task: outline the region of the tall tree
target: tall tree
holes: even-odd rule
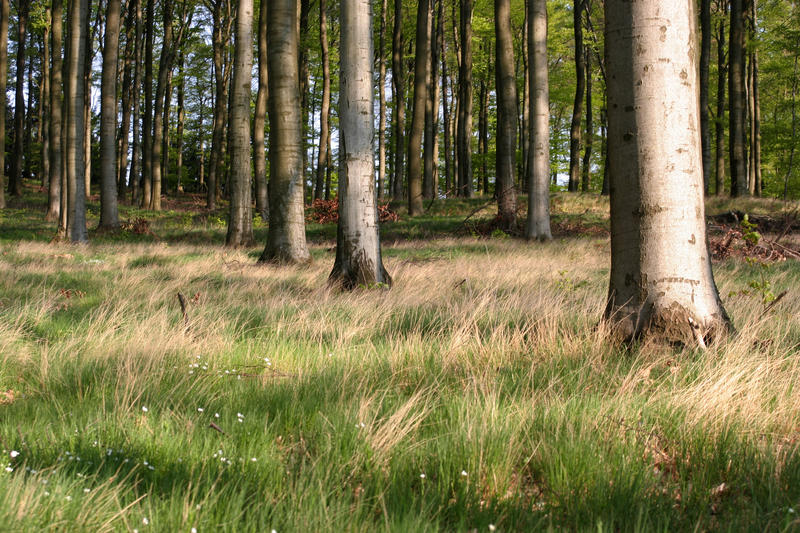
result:
[[[724,192],[725,172],[725,126],[724,121],[727,66],[726,58],[725,17],[721,16],[718,23],[717,34],[717,87],[715,117],[715,194],[720,195]],[[724,14],[727,0],[719,0],[720,11]]]
[[[743,0],[731,0],[730,5],[729,65],[728,91],[729,97],[729,151],[731,170],[731,197],[748,196],[746,162],[745,103],[745,52],[744,17]]]
[[[102,71],[101,98],[100,164],[101,168],[101,211],[99,224],[101,228],[117,228],[119,224],[117,197],[117,144],[116,140],[117,120],[117,76],[120,22],[120,0],[108,0],[107,7]]]
[[[549,194],[550,172],[550,114],[547,42],[548,25],[546,0],[527,0],[529,8],[528,40],[529,46],[529,80],[531,95],[529,130],[530,143],[528,169],[528,211],[526,229],[526,236],[528,240],[551,241]]]
[[[138,0],[133,0],[126,5],[125,28],[125,39],[126,43],[122,58],[121,120],[117,138],[117,188],[118,202],[124,202],[126,198],[128,171],[128,154],[131,119],[133,112],[131,102],[134,97],[134,92],[139,91],[133,85],[136,46],[138,39],[136,21],[136,14],[138,10]]]
[[[511,29],[511,18],[510,0],[495,0],[496,68],[497,105],[498,111],[497,142],[497,166],[496,193],[498,204],[498,214],[502,228],[508,230],[516,228],[516,192],[515,188],[517,121],[517,83],[515,70]]]
[[[330,133],[330,120],[331,87],[328,42],[327,21],[327,0],[320,0],[320,42],[323,82],[322,97],[320,115],[320,133],[314,192],[314,199],[323,199],[324,191],[324,180],[328,155],[327,150]]]
[[[378,62],[379,66],[378,87],[379,85],[379,119],[378,142],[378,169],[377,192],[379,200],[383,198],[386,175],[386,96],[385,92],[386,72],[385,47],[388,0],[381,0],[381,14],[379,34]]]
[[[420,0],[417,5],[416,49],[414,75],[414,92],[412,121],[409,133],[408,154],[408,202],[409,216],[421,215],[423,208],[421,150],[425,121],[425,107],[427,98],[428,78],[428,70],[430,63],[430,8],[429,0]]]
[[[305,238],[302,156],[302,114],[300,105],[298,61],[298,17],[296,0],[272,0],[269,7],[268,50],[269,67],[270,175],[269,185],[270,221],[266,245],[259,262],[302,263],[311,261]]]
[[[605,318],[616,335],[624,339],[651,337],[702,346],[728,329],[729,321],[720,301],[714,281],[707,247],[699,120],[698,70],[695,55],[685,53],[696,46],[694,3],[686,2],[666,10],[660,0],[607,0],[605,4],[607,51],[606,62],[608,85],[609,155],[611,187],[611,268],[609,292]]]
[[[25,122],[25,108],[24,88],[26,65],[26,50],[27,28],[29,9],[29,0],[17,0],[17,44],[16,67],[15,98],[14,125],[14,141],[9,178],[9,193],[14,196],[22,196],[22,180],[24,160]]]
[[[163,29],[162,46],[158,71],[153,119],[153,128],[151,158],[151,172],[152,178],[150,203],[149,208],[155,211],[161,210],[162,166],[164,131],[163,132],[165,101],[167,94],[168,79],[171,72],[174,53],[173,46],[173,0],[162,0],[162,13]]]
[[[404,45],[402,32],[403,14],[403,0],[394,0],[394,11],[392,57],[393,114],[394,142],[394,162],[392,182],[393,186],[391,193],[394,198],[399,200],[402,196],[403,188],[405,145],[405,79],[403,49]]]
[[[231,141],[231,197],[226,245],[235,247],[250,245],[253,239],[251,204],[251,169],[250,144],[250,106],[251,96],[250,81],[252,77],[252,46],[253,0],[237,0],[237,11],[234,46],[235,44],[232,86],[232,104],[229,125],[229,137]]]
[[[8,64],[8,43],[9,21],[10,11],[9,0],[0,0],[0,95],[5,95],[6,91]],[[6,124],[6,107],[4,100],[0,106],[0,138],[4,144],[0,148],[0,208],[6,208],[5,191],[5,146]]]
[[[49,152],[50,162],[50,178],[48,200],[48,210],[45,218],[49,221],[54,221],[59,219],[61,211],[61,194],[63,175],[62,155],[63,145],[61,133],[63,102],[62,53],[63,31],[63,24],[62,20],[63,6],[63,0],[52,0],[51,21],[51,54],[52,60],[50,80],[51,84],[50,95],[50,119],[48,125],[50,129],[50,148]],[[5,94],[1,86],[0,94]],[[0,119],[0,128],[1,124],[5,121]],[[0,65],[0,71],[5,71]]]
[[[580,175],[580,152],[583,98],[585,90],[585,71],[582,15],[585,8],[585,0],[574,0],[573,7],[573,22],[575,54],[576,89],[574,98],[572,119],[570,131],[570,149],[568,190],[572,192],[578,191]]]
[[[748,49],[748,108],[750,112],[750,139],[748,189],[750,195],[761,196],[762,190],[761,161],[761,113],[759,79],[759,70],[758,37],[759,33],[758,20],[758,5],[757,0],[749,0],[750,42]]]
[[[700,119],[702,151],[702,159],[704,183],[704,194],[708,195],[711,172],[711,139],[709,113],[709,70],[711,51],[712,32],[711,23],[711,0],[700,0],[700,20],[701,38],[699,74]]]
[[[40,143],[41,187],[48,187],[50,180],[50,161],[49,157],[50,145],[49,127],[45,123],[49,121],[50,110],[49,110],[51,86],[50,79],[50,51],[51,29],[52,25],[50,5],[44,7],[45,26],[43,30],[42,41],[42,55],[39,95],[37,130],[37,143]]]
[[[259,7],[258,34],[258,87],[253,122],[254,179],[256,187],[256,209],[263,221],[267,221],[269,217],[269,206],[266,170],[266,159],[265,136],[267,105],[269,89],[268,84],[267,51],[268,3],[262,0]]]
[[[85,70],[86,47],[86,37],[89,32],[89,0],[70,0],[68,18],[68,58],[66,68],[65,100],[66,104],[66,165],[68,189],[67,194],[68,202],[67,231],[69,240],[76,243],[88,243],[88,235],[86,225],[85,169],[85,153],[84,148],[86,124],[84,120],[84,100],[85,96],[83,79]]]
[[[585,83],[586,91],[585,89],[586,110],[585,123],[586,127],[584,145],[584,153],[582,162],[581,177],[581,192],[588,192],[590,186],[591,164],[591,159],[594,133],[592,99],[592,85],[591,50],[590,46],[586,45],[584,49]]]
[[[152,181],[152,152],[153,142],[152,138],[153,100],[152,90],[153,86],[153,60],[155,4],[154,0],[147,0],[145,17],[144,56],[144,99],[145,107],[142,122],[142,172],[143,176],[141,202],[141,207],[149,207],[151,203]]]
[[[427,95],[425,106],[425,119],[423,165],[423,197],[430,200],[434,198],[436,193],[438,149],[438,126],[439,90],[438,77],[439,55],[439,39],[438,35],[439,25],[434,23],[434,0],[429,0],[429,6],[428,23],[430,27],[428,33],[430,54],[426,77]]]
[[[473,0],[460,0],[460,50],[458,112],[458,122],[456,130],[456,159],[458,163],[458,195],[468,198],[472,197],[473,187],[473,181],[471,157],[472,119],[472,103],[473,99],[472,78],[472,30]]]
[[[228,97],[229,68],[226,59],[226,50],[230,35],[231,21],[229,0],[207,0],[206,5],[212,14],[213,21],[212,40],[215,89],[213,129],[207,188],[207,207],[215,210],[220,183],[223,177],[224,159],[223,151]]]
[[[448,87],[449,76],[447,64],[447,40],[445,39],[444,24],[444,0],[439,0],[438,5],[438,17],[439,30],[437,32],[440,44],[441,66],[441,90],[443,121],[444,165],[444,191],[446,195],[451,195],[451,179],[452,175],[451,166],[451,107],[448,103],[449,92]]]
[[[372,76],[373,70],[372,9],[370,0],[341,0],[341,60],[339,114],[341,123],[340,152],[339,217],[337,236],[336,260],[329,278],[330,282],[347,289],[379,283],[391,284],[391,280],[382,263],[379,235],[374,174],[375,168],[373,150],[375,140]]]

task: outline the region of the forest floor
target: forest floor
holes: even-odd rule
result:
[[[335,224],[308,223],[313,263],[300,268],[256,265],[267,232],[263,223],[256,222],[256,246],[238,250],[224,249],[225,210],[191,212],[192,196],[157,214],[124,207],[125,231],[113,234],[90,232],[91,245],[80,247],[54,242],[54,225],[43,222],[42,194],[29,194],[0,213],[0,531],[371,531],[690,530],[800,530],[800,263],[791,254],[800,232],[777,225],[765,231],[722,218],[710,218],[713,247],[737,231],[713,265],[720,293],[739,333],[705,350],[645,343],[621,348],[609,342],[600,320],[605,302],[610,264],[607,201],[590,195],[553,195],[554,242],[535,245],[491,229],[492,205],[477,211],[488,199],[436,201],[425,216],[409,220],[398,207],[399,220],[382,226],[384,261],[394,287],[340,293],[325,286],[334,258]],[[790,223],[795,204],[755,200],[734,202],[710,199],[711,215],[738,211]],[[92,202],[88,220],[96,226],[99,205]]]

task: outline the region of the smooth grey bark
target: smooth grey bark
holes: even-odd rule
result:
[[[328,42],[327,19],[327,0],[320,0],[320,40],[323,82],[320,116],[320,134],[318,150],[314,192],[314,199],[321,199],[324,195],[324,182],[327,160],[327,150],[330,133],[330,121],[331,87]]]
[[[119,48],[120,14],[121,9],[120,0],[108,0],[107,7],[103,57],[101,91],[100,171],[101,175],[101,209],[99,227],[109,229],[119,228],[119,220],[117,200],[117,131],[117,75]]]
[[[710,62],[712,33],[711,22],[711,0],[700,0],[700,20],[701,40],[699,69],[700,119],[702,150],[702,159],[704,183],[704,194],[708,196],[711,173],[711,139],[709,109],[709,66]]]
[[[268,2],[261,0],[259,9],[258,30],[258,89],[254,111],[253,126],[253,149],[254,177],[256,193],[256,209],[264,223],[269,220],[269,206],[266,170],[266,158],[265,135],[268,94],[267,44],[268,11]]]
[[[607,0],[605,4],[608,87],[609,153],[611,188],[611,269],[608,302],[604,317],[614,336],[626,340],[645,337],[706,347],[706,343],[726,333],[730,324],[714,283],[706,236],[699,114],[698,71],[695,55],[685,53],[696,46],[696,24],[691,1],[665,10],[659,0]]]
[[[731,197],[745,196],[749,194],[747,185],[746,152],[745,146],[746,142],[745,124],[746,120],[745,85],[745,54],[744,17],[743,0],[731,0],[730,5],[729,67],[728,89],[729,99],[729,153],[731,169]]]
[[[89,24],[88,17],[89,11],[88,0],[70,0],[68,19],[68,29],[69,51],[66,69],[67,77],[65,101],[66,101],[66,164],[68,189],[67,194],[68,202],[67,233],[71,242],[78,243],[87,243],[86,213],[84,144],[85,140],[84,101],[85,96],[83,79],[85,70],[86,48],[86,39]]]
[[[550,224],[550,200],[549,193],[550,171],[550,130],[549,85],[547,54],[547,9],[546,0],[528,0],[529,12],[528,38],[529,54],[529,80],[531,96],[529,130],[530,143],[528,169],[528,212],[526,226],[526,236],[528,240],[548,241],[552,239]]]
[[[374,174],[375,166],[373,154],[375,137],[372,77],[373,72],[372,9],[370,0],[341,0],[341,58],[339,112],[341,128],[340,137],[339,216],[337,235],[336,259],[328,280],[332,284],[347,289],[363,286],[369,287],[378,283],[390,285],[391,280],[382,263],[378,225],[378,218]]]
[[[8,39],[10,8],[8,0],[0,0],[0,94],[5,95],[6,93],[7,78],[6,74],[8,70]],[[0,149],[0,209],[6,207],[5,192],[5,148]],[[6,105],[0,105],[0,137],[5,143],[6,127]]]
[[[22,196],[22,178],[24,161],[25,121],[25,110],[24,87],[26,67],[26,49],[27,27],[29,8],[29,0],[17,0],[17,42],[14,119],[14,140],[9,177],[9,193],[13,196]]]
[[[425,123],[425,107],[427,98],[428,78],[428,70],[430,63],[430,0],[420,0],[417,5],[416,46],[414,77],[414,94],[411,127],[410,125],[408,148],[408,210],[409,216],[415,216],[421,214],[423,210],[421,150]]]
[[[510,17],[510,0],[495,0],[496,70],[496,82],[498,121],[497,130],[497,167],[496,190],[499,220],[503,230],[513,230],[516,226],[516,214],[517,204],[515,184],[517,133],[517,90]]]
[[[231,195],[228,228],[225,244],[230,247],[249,246],[253,240],[251,194],[250,119],[250,108],[251,92],[250,83],[252,76],[252,44],[253,0],[237,0],[237,11],[234,46],[234,61],[232,77],[232,102],[229,125],[229,137],[231,141]]]
[[[62,125],[63,99],[62,56],[63,28],[62,16],[63,10],[63,0],[53,0],[51,12],[51,37],[50,42],[52,59],[50,81],[50,115],[49,126],[50,147],[49,151],[50,165],[50,178],[48,198],[48,208],[45,218],[49,221],[55,221],[59,219],[62,207],[61,202],[61,188],[63,176],[62,155],[63,148],[61,130]],[[4,127],[3,121],[0,116],[0,127]],[[4,87],[0,87],[0,94],[4,94]],[[0,72],[5,72],[4,68],[0,65]],[[4,134],[0,133],[0,138],[4,138]],[[4,167],[0,159],[0,168]]]
[[[720,17],[718,25],[717,42],[717,91],[715,121],[715,195],[719,196],[724,192],[725,174],[725,126],[724,122],[725,102],[725,94],[727,70],[727,66],[725,48],[725,26],[724,17]]]
[[[568,191],[573,192],[578,191],[580,174],[580,152],[583,97],[585,90],[585,76],[584,51],[582,25],[582,14],[585,8],[585,0],[574,0],[573,7],[573,19],[574,33],[576,85],[570,133],[570,150]]]
[[[305,263],[311,260],[305,237],[302,141],[302,113],[300,103],[298,61],[298,17],[296,0],[272,0],[269,7],[268,50],[269,69],[270,173],[269,187],[270,207],[270,220],[266,246],[258,262]]]
[[[393,115],[394,141],[394,163],[391,194],[396,201],[403,197],[403,189],[405,144],[405,79],[403,50],[402,25],[403,12],[402,7],[402,0],[394,0],[394,14],[392,56]]]
[[[471,198],[473,194],[473,178],[471,157],[472,117],[472,103],[473,99],[472,78],[472,30],[473,0],[460,0],[460,13],[459,32],[461,41],[460,46],[458,113],[458,121],[456,129],[456,159],[458,163],[457,174],[458,196]]]

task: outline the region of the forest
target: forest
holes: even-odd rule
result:
[[[800,5],[784,0],[0,0],[0,139],[0,475],[0,531],[282,531],[796,530],[800,525],[800,184],[798,124]]]

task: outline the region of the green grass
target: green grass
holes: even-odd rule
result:
[[[800,358],[800,266],[791,260],[763,269],[775,294],[791,292],[765,315],[761,294],[748,289],[762,268],[736,259],[716,265],[717,283],[740,334],[705,351],[648,344],[615,348],[597,325],[606,297],[609,255],[607,237],[562,238],[545,245],[495,238],[479,239],[453,231],[482,200],[436,203],[437,217],[404,220],[384,228],[384,260],[396,283],[390,291],[330,292],[325,282],[333,261],[332,225],[311,226],[313,264],[298,269],[254,265],[261,246],[235,251],[223,249],[224,229],[208,217],[123,211],[123,218],[146,215],[158,240],[150,235],[95,235],[87,248],[49,242],[55,232],[31,209],[3,213],[0,258],[0,530],[137,531],[409,531],[652,530],[798,530],[800,507]],[[554,215],[589,225],[605,225],[603,200],[558,195]],[[188,324],[183,320],[176,294],[188,297]]]

